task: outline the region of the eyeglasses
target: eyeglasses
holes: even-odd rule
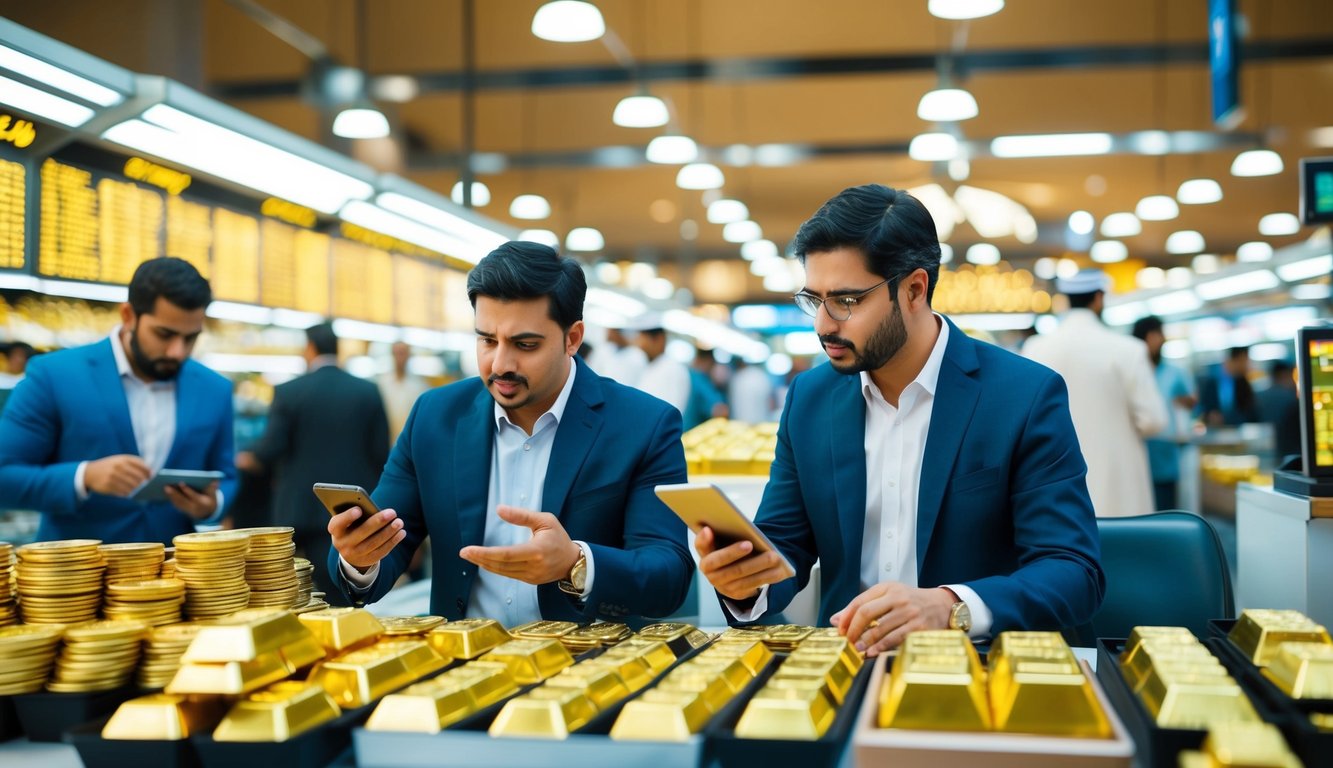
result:
[[[794,302],[804,313],[813,318],[817,317],[821,304],[831,318],[838,321],[845,321],[851,318],[853,309],[869,294],[886,283],[890,285],[890,293],[894,292],[898,280],[911,273],[905,272],[886,279],[862,291],[855,293],[834,295],[822,299],[810,293],[800,292],[793,295]]]

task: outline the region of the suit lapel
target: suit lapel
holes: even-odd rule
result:
[[[595,409],[603,403],[602,383],[593,371],[574,358],[577,369],[573,386],[557,429],[545,480],[541,509],[559,517],[575,480],[602,426],[603,419]]]
[[[924,566],[924,560],[954,463],[976,406],[981,387],[974,375],[978,367],[974,342],[946,319],[949,324],[949,338],[940,370],[923,458],[918,497],[917,524],[917,554],[919,572]]]
[[[473,406],[457,426],[453,448],[454,486],[457,502],[457,518],[461,546],[481,545],[484,539],[485,519],[490,482],[478,482],[483,478],[490,479],[495,427],[494,414],[494,400],[483,386]]]
[[[114,353],[110,345],[114,343],[120,343],[118,339],[107,339],[93,349],[88,359],[93,387],[103,402],[102,412],[107,414],[117,443],[119,453],[138,455],[139,451],[133,429],[125,390],[115,363]]]
[[[837,522],[840,527],[845,557],[859,559],[866,515],[867,468],[865,450],[865,403],[859,376],[840,376],[835,389],[829,399],[827,415],[822,424],[817,427],[825,430],[825,439],[830,440],[833,472],[833,496],[836,500]]]

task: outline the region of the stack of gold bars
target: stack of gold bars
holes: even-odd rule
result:
[[[18,615],[13,582],[13,545],[6,542],[0,542],[0,627],[16,624],[18,620]]]
[[[28,544],[18,548],[17,583],[20,609],[24,624],[71,624],[95,620],[101,610],[105,560],[98,548],[99,540],[64,540]]]
[[[1287,643],[1311,643],[1319,645],[1329,645],[1332,641],[1326,629],[1299,611],[1268,609],[1245,609],[1228,634],[1228,639],[1256,666],[1269,667]]]
[[[36,692],[42,690],[53,666],[64,628],[56,625],[19,625],[15,626],[0,627],[0,659],[6,660],[0,671],[0,696],[4,696]]]
[[[1201,729],[1237,722],[1256,722],[1259,718],[1243,690],[1218,660],[1188,629],[1181,627],[1135,627],[1131,633],[1120,658],[1120,668],[1129,689],[1141,699],[1149,714],[1159,726],[1166,728]]]
[[[245,556],[245,579],[250,588],[249,607],[275,607],[288,608],[305,604],[299,601],[300,590],[295,568],[295,544],[293,540],[294,529],[290,527],[263,527],[237,530],[250,536],[249,548]]]
[[[160,543],[150,542],[103,544],[98,547],[106,562],[105,584],[109,585],[121,582],[150,580],[159,578],[164,559],[165,546]]]
[[[494,619],[474,618],[450,622],[434,628],[427,633],[427,639],[433,649],[444,658],[456,660],[472,660],[510,640],[512,636]]]
[[[1266,768],[1301,768],[1302,763],[1289,749],[1277,727],[1269,723],[1247,722],[1210,727],[1201,751],[1186,750],[1179,753],[1179,768],[1250,768],[1257,765]]]
[[[1242,613],[1227,638],[1244,656],[1261,669],[1261,673],[1290,698],[1302,700],[1333,700],[1333,643],[1327,630],[1300,612],[1289,610],[1248,609]],[[1333,715],[1317,712],[1309,714],[1316,727],[1333,731]]]
[[[997,638],[988,656],[989,675],[968,636],[957,629],[914,632],[908,635],[879,694],[878,725],[882,728],[965,732],[988,731],[1101,739],[1112,738],[1112,729],[1089,680],[1059,632],[1002,632]]]
[[[250,538],[249,534],[236,531],[216,531],[178,535],[172,540],[175,547],[175,576],[186,583],[186,614],[190,620],[208,620],[228,615],[248,606],[250,597],[250,588],[245,578],[246,560]]]
[[[149,633],[149,625],[143,622],[106,620],[86,623],[66,628],[64,635],[64,645],[56,662],[52,680],[46,685],[49,691],[59,693],[75,693],[111,690],[128,685],[139,662],[142,641]]]
[[[854,680],[864,663],[864,658],[844,637],[825,633],[815,635],[813,631],[802,638],[760,690],[752,697],[735,729],[735,734],[742,738],[802,740],[817,740],[825,734],[846,700]]]
[[[768,475],[774,457],[777,438],[777,423],[768,423],[755,425],[715,418],[701,424],[681,435],[690,476],[712,474]]]

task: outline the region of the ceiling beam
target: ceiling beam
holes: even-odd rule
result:
[[[1051,69],[1078,69],[1206,64],[1209,60],[1207,42],[1162,45],[1084,46],[1028,49],[966,51],[959,53],[924,53],[847,57],[770,57],[639,62],[634,71],[621,66],[593,66],[481,71],[475,74],[476,90],[533,90],[604,86],[618,84],[705,81],[756,81],[802,77],[935,71],[942,57],[951,59],[956,74]],[[1253,40],[1242,45],[1242,62],[1295,60],[1333,57],[1333,39]],[[302,94],[301,79],[213,82],[211,91],[220,98],[244,100],[293,97]],[[466,81],[465,72],[454,70],[414,74],[421,94],[461,92]]]

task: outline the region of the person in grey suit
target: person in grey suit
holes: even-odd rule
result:
[[[269,467],[274,475],[272,524],[294,527],[298,552],[315,564],[315,584],[331,598],[338,594],[324,566],[331,543],[326,528],[329,514],[312,492],[312,484],[319,482],[359,485],[373,491],[389,452],[388,421],[381,396],[374,382],[358,378],[337,367],[337,338],[330,323],[307,328],[307,374],[276,387],[264,434],[251,451],[236,454],[238,468],[254,473]]]

